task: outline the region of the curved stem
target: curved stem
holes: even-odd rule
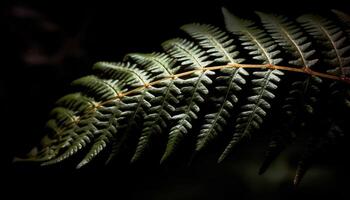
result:
[[[144,85],[134,89],[121,93],[110,99],[102,102],[100,102],[96,105],[90,110],[89,110],[84,114],[88,114],[92,112],[97,108],[101,107],[106,104],[117,99],[120,99],[133,93],[144,90],[144,89],[170,79],[175,79],[180,77],[187,76],[199,71],[206,71],[208,70],[213,71],[228,68],[241,68],[264,69],[277,69],[283,71],[287,71],[307,74],[333,80],[344,82],[350,84],[350,77],[342,77],[320,72],[314,71],[307,67],[291,67],[283,66],[268,64],[248,64],[228,63],[230,64],[216,66],[202,67],[198,69],[183,72],[148,83],[145,83]],[[71,123],[79,123],[80,119],[83,116],[78,117]]]

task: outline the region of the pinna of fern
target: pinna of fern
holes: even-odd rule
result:
[[[187,34],[187,38],[177,38],[166,41],[162,44],[163,52],[145,53],[133,53],[126,55],[123,63],[99,62],[94,65],[92,75],[81,78],[72,83],[74,90],[57,101],[47,125],[48,134],[41,141],[40,148],[34,148],[26,159],[15,158],[19,161],[36,161],[45,166],[61,162],[87,148],[86,154],[76,167],[83,167],[104,151],[110,153],[109,160],[118,155],[122,145],[127,145],[131,134],[136,134],[138,141],[133,141],[136,147],[130,158],[131,162],[136,162],[153,152],[155,138],[168,138],[159,161],[165,162],[183,147],[184,141],[196,138],[194,152],[201,152],[225,134],[231,134],[231,138],[218,160],[220,162],[227,158],[241,141],[253,135],[272,120],[279,121],[272,129],[271,141],[259,173],[263,173],[284,148],[300,135],[300,129],[305,129],[310,142],[308,149],[299,163],[294,181],[297,185],[311,163],[311,158],[326,146],[332,146],[350,128],[345,118],[339,115],[350,115],[349,64],[350,60],[349,45],[349,27],[345,15],[337,11],[335,13],[341,17],[342,21],[311,15],[305,15],[295,19],[258,12],[261,22],[241,19],[223,8],[226,30],[212,25],[196,23],[184,25],[180,28]],[[316,132],[312,131],[318,119],[325,121],[325,129]]]

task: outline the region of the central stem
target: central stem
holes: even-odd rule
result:
[[[177,78],[185,76],[190,75],[198,71],[208,70],[213,71],[222,69],[227,68],[241,68],[270,69],[277,69],[283,71],[288,71],[307,74],[324,78],[340,81],[350,84],[350,78],[346,77],[341,77],[325,73],[314,71],[309,68],[308,67],[306,71],[304,68],[291,67],[274,65],[270,64],[245,64],[232,63],[224,65],[205,67],[180,73],[176,74],[172,76],[160,79],[149,83],[145,83],[145,85],[126,92],[121,95],[122,96],[126,96],[133,93],[144,89],[148,87],[170,79]],[[99,104],[103,105],[109,102],[118,98],[120,98],[120,95],[117,96],[108,100]]]
[[[229,63],[229,64],[217,66],[202,67],[202,68],[192,70],[183,72],[167,77],[148,83],[144,83],[144,85],[134,89],[121,93],[110,99],[102,102],[97,103],[92,109],[86,112],[86,114],[93,112],[96,109],[117,99],[120,99],[133,93],[144,90],[144,89],[162,82],[168,80],[190,75],[198,71],[208,70],[213,71],[228,68],[241,68],[264,69],[277,69],[283,71],[289,71],[299,73],[307,74],[320,77],[344,82],[350,85],[350,78],[342,76],[341,77],[325,73],[318,72],[314,71],[309,68],[306,71],[305,68],[299,67],[293,67],[281,66],[269,64],[247,64]],[[76,119],[73,123],[79,123],[81,116]]]

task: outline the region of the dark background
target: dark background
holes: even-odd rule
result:
[[[55,100],[68,92],[70,82],[78,77],[89,74],[92,64],[97,61],[119,61],[128,52],[150,52],[160,50],[160,44],[165,40],[183,35],[178,29],[183,24],[194,22],[201,22],[224,26],[220,9],[223,5],[234,13],[243,17],[252,17],[254,10],[297,16],[309,12],[323,13],[332,8],[338,9],[349,13],[349,7],[346,2],[336,1],[327,2],[309,1],[279,1],[275,3],[264,1],[191,1],[179,0],[167,1],[116,1],[112,3],[97,1],[93,3],[56,1],[44,2],[11,1],[1,4],[2,29],[1,46],[3,50],[0,75],[1,123],[1,135],[2,159],[4,168],[2,179],[6,186],[0,188],[14,197],[22,195],[40,198],[50,198],[47,194],[57,197],[87,197],[93,194],[100,195],[101,200],[109,196],[114,199],[265,199],[294,199],[304,197],[317,198],[345,199],[350,196],[346,190],[349,186],[347,182],[348,174],[345,163],[346,155],[342,148],[326,154],[308,173],[299,188],[293,189],[290,184],[299,155],[296,147],[287,149],[267,173],[261,177],[256,174],[263,155],[267,140],[259,137],[240,150],[234,158],[218,166],[214,161],[214,153],[199,159],[190,167],[180,164],[173,166],[119,164],[107,167],[93,166],[77,171],[70,166],[61,165],[51,168],[39,168],[29,164],[14,165],[11,161],[15,155],[21,155],[28,151],[43,135],[43,128],[49,112]]]

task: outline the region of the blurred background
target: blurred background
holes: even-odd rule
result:
[[[45,192],[55,196],[70,197],[83,197],[93,194],[101,194],[101,199],[109,196],[114,199],[152,199],[161,200],[170,199],[278,199],[315,198],[349,199],[348,169],[346,149],[342,145],[322,156],[307,174],[298,188],[293,188],[291,183],[300,153],[298,145],[287,149],[263,176],[257,175],[267,142],[266,138],[258,137],[242,147],[230,160],[218,166],[215,162],[216,153],[209,153],[205,156],[201,156],[190,166],[183,164],[171,166],[159,166],[158,164],[136,165],[119,164],[107,167],[93,166],[77,171],[71,166],[61,166],[50,168],[38,168],[34,165],[14,165],[11,161],[15,155],[23,155],[43,137],[43,128],[54,102],[69,91],[69,85],[72,80],[90,73],[91,66],[97,61],[120,61],[127,52],[151,52],[160,50],[160,44],[165,40],[183,35],[178,29],[183,23],[200,22],[223,26],[220,7],[225,6],[234,13],[243,17],[253,15],[254,10],[297,16],[307,12],[322,13],[332,8],[349,13],[350,8],[347,3],[333,0],[329,6],[326,2],[281,1],[274,4],[264,1],[196,1],[174,0],[172,1],[116,1],[109,3],[99,1],[91,3],[55,1],[45,2],[9,1],[1,3],[1,29],[2,63],[0,75],[1,121],[1,145],[5,170],[2,178],[7,184],[0,189],[14,196],[20,195],[28,195],[39,198],[46,198]],[[9,192],[8,187],[18,192]]]

